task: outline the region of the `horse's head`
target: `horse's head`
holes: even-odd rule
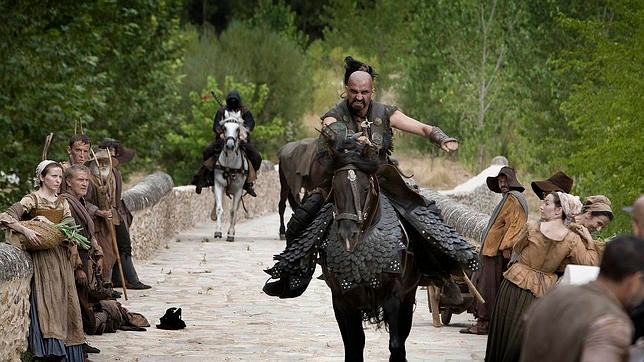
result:
[[[322,134],[326,139],[333,165],[333,175],[332,185],[337,231],[337,239],[342,242],[346,250],[350,251],[355,248],[362,238],[365,231],[374,224],[379,207],[378,197],[379,191],[376,173],[380,165],[380,161],[377,150],[362,138],[362,133],[357,133],[351,136],[347,136],[341,132],[332,131]]]
[[[224,116],[220,122],[224,130],[223,134],[225,139],[225,145],[226,151],[236,151],[238,147],[238,141],[246,139],[247,134],[244,126],[244,122],[240,111],[230,111],[226,110],[224,113]]]

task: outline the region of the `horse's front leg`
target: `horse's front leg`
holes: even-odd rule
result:
[[[383,303],[384,317],[387,322],[389,331],[389,344],[390,356],[389,361],[406,361],[406,355],[405,342],[409,334],[411,327],[411,322],[413,310],[413,304],[410,306],[402,302],[400,293],[402,286],[398,280],[394,281],[390,292],[386,295]]]
[[[340,297],[333,296],[333,306],[335,317],[339,327],[343,341],[345,356],[345,361],[364,361],[363,357],[365,342],[365,336],[362,324],[362,314],[360,310],[352,307]]]
[[[288,198],[290,194],[290,190],[287,184],[282,168],[280,166],[279,170],[280,188],[280,196],[278,204],[278,209],[279,217],[280,221],[279,234],[281,240],[285,240],[285,234],[286,230],[284,220],[284,215],[286,207],[286,203]]]
[[[214,238],[222,238],[222,222],[223,208],[222,204],[223,200],[223,194],[224,190],[222,185],[215,180],[214,190],[215,204],[211,213],[211,217],[216,223],[216,227],[214,235]]]
[[[235,229],[237,212],[240,202],[243,190],[240,188],[233,196],[232,205],[230,211],[230,223],[229,228],[227,234],[227,241],[233,242],[235,237]]]

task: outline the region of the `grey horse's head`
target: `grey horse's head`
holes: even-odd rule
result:
[[[224,113],[224,116],[220,122],[224,131],[223,130],[223,135],[225,140],[225,144],[226,150],[230,151],[238,149],[238,140],[245,140],[247,136],[247,131],[243,123],[243,119],[240,111],[230,111],[226,110]]]

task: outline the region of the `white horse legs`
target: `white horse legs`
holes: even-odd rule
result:
[[[227,241],[231,242],[234,241],[235,234],[235,230],[237,211],[240,205],[242,189],[238,193],[239,195],[235,194],[233,197],[232,204],[230,211],[230,225],[227,234]]]
[[[214,186],[215,203],[211,212],[211,219],[216,222],[216,229],[214,233],[214,238],[222,238],[222,226],[223,204],[223,198],[224,188],[217,184]],[[240,205],[242,190],[240,185],[239,191],[232,195],[232,205],[230,211],[230,225],[227,232],[227,236],[226,240],[233,243],[235,236],[235,230],[237,211]]]
[[[222,238],[222,231],[221,233],[222,225],[223,204],[222,201],[223,191],[224,191],[222,186],[216,183],[214,189],[214,194],[215,198],[213,208],[211,212],[211,219],[216,222],[216,228],[214,234],[214,238]]]

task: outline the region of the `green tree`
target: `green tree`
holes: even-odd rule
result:
[[[413,14],[416,10],[412,1],[381,0],[360,0],[352,1],[330,0],[328,5],[324,5],[324,13],[323,20],[327,25],[324,31],[327,52],[337,48],[346,50],[353,49],[358,53],[344,55],[351,55],[360,60],[370,60],[380,66],[375,70],[383,75],[379,82],[385,91],[400,74],[400,64],[403,59],[413,55],[409,25]],[[368,57],[361,58],[357,56],[364,53]]]
[[[182,89],[184,94],[202,89],[208,76],[213,76],[219,84],[224,83],[227,76],[241,82],[247,82],[268,87],[267,101],[260,110],[251,108],[258,127],[269,125],[275,119],[281,119],[284,126],[284,133],[275,137],[253,139],[257,147],[267,158],[274,159],[277,149],[286,142],[302,137],[301,118],[304,113],[311,105],[310,74],[306,69],[307,63],[302,43],[303,35],[293,25],[294,17],[289,8],[281,2],[273,6],[267,1],[261,1],[255,17],[244,21],[233,22],[219,37],[205,36],[198,38],[194,35],[190,38],[189,48],[184,67],[180,70],[184,75]],[[189,104],[185,103],[181,106],[189,112]],[[220,97],[230,89],[223,89]]]
[[[514,78],[513,58],[520,27],[518,23],[525,11],[520,2],[491,0],[479,2],[476,7],[469,1],[458,1],[414,2],[415,14],[411,26],[414,42],[414,57],[405,60],[403,81],[404,97],[400,97],[400,104],[411,113],[423,115],[426,122],[440,127],[460,140],[459,156],[461,160],[477,169],[485,167],[491,158],[499,154],[508,155],[512,150],[515,131],[516,108],[513,93],[519,82]],[[417,139],[415,146],[429,151],[430,145]]]
[[[575,177],[577,193],[583,195],[605,193],[613,201],[613,209],[617,218],[610,226],[606,233],[630,231],[628,215],[619,211],[622,206],[631,204],[642,193],[641,182],[644,177],[644,168],[640,159],[644,153],[644,128],[641,121],[644,116],[642,109],[644,86],[641,77],[641,70],[644,63],[644,47],[641,41],[644,37],[642,26],[644,19],[644,8],[639,1],[611,1],[592,18],[582,19],[561,15],[560,24],[576,40],[564,55],[555,62],[558,69],[578,81],[572,84],[570,97],[562,103],[562,110],[575,137],[571,139],[569,152],[562,153],[549,164],[564,166]]]
[[[80,121],[89,135],[96,141],[108,135],[128,144],[136,144],[139,157],[134,161],[140,166],[151,165],[158,157],[156,153],[162,132],[174,121],[173,110],[177,97],[175,71],[181,60],[183,42],[178,34],[180,5],[180,0],[157,1],[137,0],[136,1],[37,3],[32,1],[0,2],[0,37],[5,40],[0,45],[1,68],[0,75],[0,124],[6,136],[0,161],[2,171],[9,175],[16,174],[21,180],[19,188],[7,195],[5,183],[1,186],[3,199],[1,203],[5,206],[32,186],[27,182],[33,175],[33,169],[40,158],[46,133],[54,132],[54,139],[48,157],[59,160],[66,159],[65,147],[74,130],[74,124]]]

